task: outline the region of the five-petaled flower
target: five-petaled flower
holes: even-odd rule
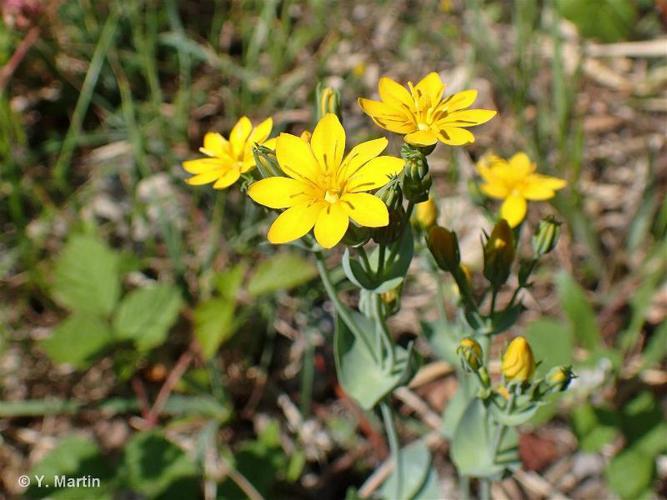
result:
[[[379,198],[367,192],[384,186],[392,176],[400,174],[405,160],[389,156],[379,156],[388,144],[387,139],[382,138],[362,143],[355,147],[344,157],[346,134],[338,118],[333,114],[326,114],[315,127],[309,142],[290,134],[283,133],[277,138],[276,155],[279,165],[287,177],[269,177],[254,183],[249,187],[248,194],[257,203],[276,209],[286,209],[273,223],[268,232],[268,240],[275,244],[290,242],[304,236],[314,227],[315,238],[323,248],[332,248],[342,239],[348,227],[350,217],[358,226],[373,227],[385,227],[389,222],[387,207]]]
[[[381,78],[378,86],[381,102],[360,98],[358,102],[364,112],[371,117],[376,124],[389,131],[405,135],[404,139],[407,143],[417,146],[433,146],[438,140],[448,145],[457,146],[474,142],[474,135],[465,128],[482,124],[490,120],[497,112],[481,109],[468,109],[477,97],[477,90],[465,90],[443,98],[445,85],[437,73],[432,72],[415,85],[408,81],[408,89],[388,77]]]
[[[183,162],[183,168],[193,176],[185,181],[192,185],[200,185],[212,183],[215,189],[225,189],[237,181],[241,174],[245,173],[254,168],[255,164],[252,148],[255,144],[264,145],[272,149],[275,147],[275,139],[268,139],[272,129],[273,123],[271,118],[266,119],[254,128],[248,117],[242,116],[231,130],[229,139],[224,138],[220,133],[208,132],[204,138],[204,145],[199,150],[208,157]]]
[[[566,186],[566,181],[561,179],[536,173],[536,166],[524,152],[518,152],[508,160],[493,155],[483,157],[477,164],[476,169],[484,181],[480,187],[481,191],[490,197],[504,200],[501,207],[500,216],[508,221],[511,227],[516,227],[523,221],[527,210],[527,200],[536,201],[548,200],[555,196],[555,191],[561,189]]]

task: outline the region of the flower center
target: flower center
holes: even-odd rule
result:
[[[326,202],[333,204],[339,201],[339,192],[330,190],[327,190],[324,198]]]
[[[417,125],[419,131],[425,131],[430,129],[430,127],[428,124],[421,122]]]

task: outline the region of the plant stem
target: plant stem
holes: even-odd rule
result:
[[[377,354],[373,349],[367,338],[359,329],[346,306],[339,299],[335,288],[332,282],[327,268],[324,262],[324,257],[321,252],[315,252],[316,258],[316,266],[320,275],[321,280],[330,299],[333,303],[339,316],[350,330],[357,340],[361,341],[364,345],[375,362],[377,362]]]
[[[391,337],[386,324],[383,313],[382,308],[381,298],[379,294],[373,294],[372,298],[376,325],[376,334],[382,338],[386,350],[390,369],[394,367],[395,362],[394,351]],[[385,355],[384,357],[380,351],[381,361],[385,361]],[[383,367],[384,369],[384,362]]]
[[[491,480],[487,478],[480,478],[479,488],[480,490],[480,500],[491,500],[490,489],[491,491]]]
[[[470,500],[470,478],[467,476],[459,476],[459,487],[460,495],[462,500]]]
[[[393,418],[393,412],[389,404],[385,401],[380,404],[380,406],[393,460],[395,468],[396,484],[394,499],[401,500],[402,486],[402,476],[403,470],[398,438]]]
[[[365,269],[368,273],[372,273],[372,268],[366,251],[361,245],[358,249],[358,251],[361,256],[364,263]]]
[[[381,277],[384,270],[385,259],[386,247],[384,244],[380,244],[379,249],[378,265],[376,277]]]

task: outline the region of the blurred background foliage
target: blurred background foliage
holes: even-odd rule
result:
[[[474,161],[491,148],[504,156],[526,149],[541,171],[568,179],[569,185],[544,212],[556,212],[566,228],[557,253],[541,271],[525,302],[533,313],[522,329],[546,368],[571,362],[580,376],[564,405],[543,408],[520,438],[524,473],[497,486],[505,497],[644,498],[667,493],[666,354],[667,346],[667,147],[665,139],[667,104],[667,4],[661,0],[380,1],[138,1],[116,2],[14,0],[3,2],[0,32],[0,284],[0,490],[18,495],[17,477],[25,472],[101,477],[100,498],[131,491],[148,498],[343,497],[373,491],[363,480],[387,456],[377,417],[356,407],[336,383],[332,358],[332,310],[313,280],[316,272],[308,256],[293,247],[274,249],[265,242],[265,213],[235,189],[222,192],[185,186],[179,162],[194,156],[206,130],[226,131],[244,114],[255,120],[272,115],[278,129],[298,133],[312,126],[312,98],[319,80],[341,89],[346,127],[353,142],[381,135],[356,107],[357,97],[373,95],[379,75],[415,81],[431,70],[439,71],[452,90],[479,88],[479,103],[499,110],[499,117],[476,134],[479,140],[468,148],[439,148],[431,160],[442,220],[462,236],[462,254],[474,273],[479,270],[478,238],[492,207],[480,197],[472,172]],[[452,316],[457,298],[450,283],[436,284],[425,259],[404,292],[407,298],[392,327],[399,339],[416,338],[427,368],[439,373],[409,392],[427,409],[401,397],[402,436],[435,425],[454,392],[449,324],[430,320],[438,307]],[[446,443],[439,441],[436,457],[443,492],[454,496]],[[27,496],[73,498],[73,491],[31,488]]]

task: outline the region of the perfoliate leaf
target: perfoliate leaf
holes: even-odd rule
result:
[[[382,365],[374,360],[362,341],[356,338],[343,322],[337,317],[334,341],[334,356],[338,378],[346,393],[352,397],[365,409],[371,409],[386,395],[400,384],[408,381],[414,371],[414,362],[410,352],[396,345],[395,350],[396,365],[392,368]],[[375,345],[374,332],[374,324],[358,313],[353,316],[360,326],[359,330],[369,335],[369,345]]]
[[[283,290],[290,289],[305,284],[316,276],[317,271],[312,262],[295,253],[282,252],[275,255],[261,262],[249,280],[247,289],[249,294],[253,296],[257,296],[274,293],[279,290]]]
[[[404,498],[414,498],[414,496],[423,486],[431,470],[431,455],[425,443],[421,440],[417,440],[402,448],[399,453],[402,466],[402,473],[401,490],[397,495],[397,478],[396,469],[383,484],[381,488],[381,493],[383,497],[387,499]]]
[[[53,362],[60,363],[69,363],[79,368],[86,368],[90,363],[113,339],[111,329],[106,321],[96,316],[83,313],[75,313],[56,327],[50,336],[41,342],[41,346]]]
[[[113,324],[115,333],[118,338],[133,341],[140,350],[147,350],[163,343],[169,330],[176,320],[182,304],[180,292],[177,287],[170,285],[156,285],[135,290],[125,296],[115,316]]]
[[[63,306],[73,311],[106,316],[110,315],[118,301],[120,290],[119,261],[118,255],[96,238],[85,235],[76,235],[71,237],[58,257],[56,262],[52,292],[55,300]]]

